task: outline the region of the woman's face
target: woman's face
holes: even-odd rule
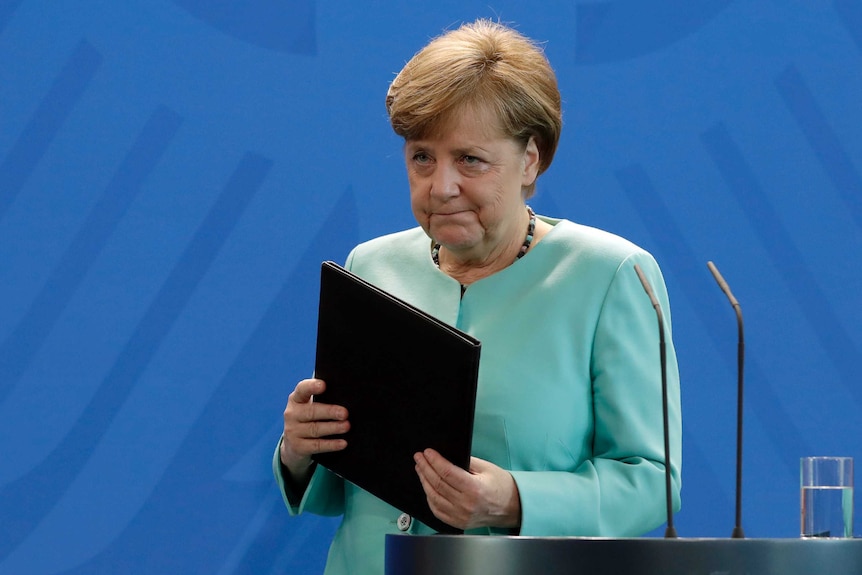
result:
[[[539,154],[533,138],[525,145],[503,135],[493,114],[465,112],[455,115],[437,135],[422,140],[408,140],[405,144],[405,157],[414,217],[431,238],[462,259],[485,259],[502,242],[522,241],[524,233],[524,187],[532,184],[537,176]]]

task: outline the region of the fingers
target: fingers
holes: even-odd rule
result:
[[[289,397],[284,413],[284,427],[281,454],[282,462],[291,469],[309,465],[311,455],[342,450],[346,448],[347,442],[344,438],[331,437],[346,433],[350,428],[347,410],[342,406],[314,402],[314,396],[325,391],[325,383],[318,379],[307,379],[299,382]]]
[[[438,518],[452,526],[464,529],[483,526],[514,527],[520,525],[520,499],[517,487],[511,474],[490,462],[476,458],[471,458],[468,472],[450,462],[434,450],[427,449],[414,455],[416,470],[432,511]]]
[[[420,475],[420,479],[424,478],[432,490],[446,499],[452,499],[466,490],[469,486],[463,476],[465,474],[464,470],[448,461],[434,449],[427,449],[415,455],[414,459],[417,464],[417,471]]]
[[[347,419],[347,410],[341,406],[326,404],[314,401],[314,396],[323,393],[326,387],[324,381],[317,379],[309,379],[300,381],[288,399],[288,404],[285,414],[292,407],[291,403],[295,404],[294,409],[295,415],[300,422],[311,422],[324,420],[343,421]]]
[[[325,389],[325,384],[322,380],[316,379],[307,379],[299,382],[296,386],[293,392],[289,395],[289,400],[298,403],[310,403],[314,394],[322,393]]]
[[[429,506],[436,517],[452,526],[463,529],[468,528],[474,520],[477,510],[477,499],[472,493],[469,474],[444,458],[436,451],[429,449],[422,452],[415,454],[416,470],[426,495]]]

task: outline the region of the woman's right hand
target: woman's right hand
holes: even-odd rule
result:
[[[317,379],[306,379],[299,382],[289,397],[284,413],[284,427],[280,450],[281,462],[286,466],[294,480],[301,483],[307,480],[310,475],[313,463],[311,458],[313,454],[343,450],[347,445],[346,439],[327,439],[328,436],[346,433],[350,427],[347,409],[342,406],[314,402],[314,396],[326,390],[324,381]]]

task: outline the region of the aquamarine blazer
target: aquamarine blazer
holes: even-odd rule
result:
[[[514,264],[469,286],[462,298],[459,283],[438,269],[430,259],[430,240],[420,228],[385,236],[357,246],[348,257],[346,267],[370,282],[482,341],[472,454],[510,470],[518,486],[522,507],[521,536],[638,536],[666,521],[660,362],[656,313],[632,266],[639,264],[651,283],[665,316],[673,502],[675,511],[680,507],[681,427],[678,367],[672,342],[668,298],[661,272],[651,255],[626,240],[606,232],[567,221],[542,218],[555,226],[542,240]],[[383,574],[384,534],[400,532],[396,523],[401,512],[319,466],[304,493],[293,493],[283,478],[277,449],[273,459],[274,472],[290,512],[344,516],[329,551],[326,574]],[[429,528],[413,520],[410,533],[431,533]],[[483,529],[475,532],[490,534],[507,531]]]

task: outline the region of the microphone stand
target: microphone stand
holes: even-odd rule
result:
[[[736,513],[735,524],[732,534],[732,538],[745,538],[742,526],[742,463],[743,409],[744,335],[741,306],[733,295],[728,285],[712,261],[708,261],[707,266],[721,289],[727,297],[736,313],[738,327],[737,388],[737,441],[736,464]]]
[[[663,316],[660,305],[646,277],[639,266],[635,263],[634,268],[656,312],[658,321],[660,358],[662,389],[663,423],[665,459],[665,486],[667,525],[664,538],[677,538],[677,533],[673,524],[670,451],[669,440],[668,401],[667,382],[666,349]]]

